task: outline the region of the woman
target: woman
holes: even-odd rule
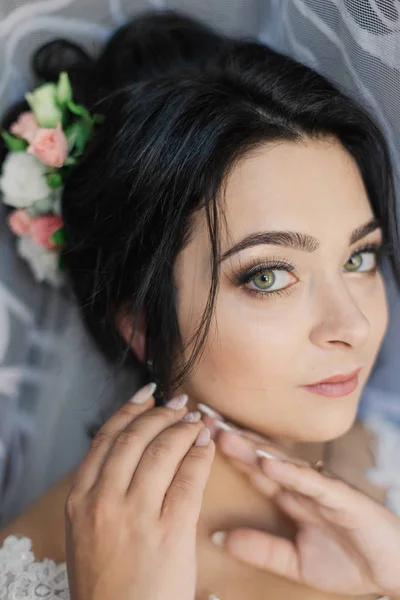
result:
[[[69,73],[86,84],[86,104],[102,99],[96,108],[106,119],[63,190],[62,213],[69,245],[63,256],[84,318],[106,354],[122,364],[141,363],[151,384],[147,384],[100,429],[82,466],[68,480],[66,557],[71,594],[74,600],[191,598],[252,599],[364,597],[400,593],[398,573],[399,520],[368,498],[305,467],[263,461],[266,479],[256,464],[256,447],[271,457],[270,439],[281,444],[280,458],[295,451],[294,462],[344,434],[353,426],[361,393],[375,361],[387,324],[386,292],[378,264],[387,244],[394,273],[399,277],[398,246],[390,165],[386,145],[378,129],[361,109],[314,72],[258,44],[226,39],[183,17],[171,14],[143,17],[116,32],[94,68]],[[234,424],[237,432],[218,435],[219,453],[210,438],[216,427],[227,429],[227,421],[200,421],[197,405],[208,405]],[[259,530],[251,540],[260,555],[238,563],[237,542],[246,544],[247,528]],[[30,518],[10,526],[13,532],[31,535]],[[63,507],[67,495],[64,487],[53,492],[58,507]],[[51,526],[51,536],[63,547],[63,531]],[[380,526],[371,546],[369,530],[372,519]],[[221,531],[242,528],[227,538]],[[249,475],[254,489],[237,469]]]

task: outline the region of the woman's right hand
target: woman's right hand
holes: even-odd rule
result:
[[[66,551],[71,600],[194,600],[196,585],[196,528],[202,502],[203,491],[209,475],[215,449],[213,441],[209,439],[209,431],[201,421],[181,421],[187,413],[186,396],[169,406],[154,408],[154,387],[150,384],[143,388],[108,420],[93,439],[91,446],[78,471],[65,506],[66,524]]]

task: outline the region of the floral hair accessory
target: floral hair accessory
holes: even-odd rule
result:
[[[73,92],[67,72],[62,72],[57,83],[45,83],[26,95],[26,99],[31,110],[20,114],[19,118],[10,126],[9,131],[3,130],[1,135],[9,151],[3,163],[0,178],[0,189],[3,203],[15,208],[8,217],[8,224],[18,238],[17,244],[18,252],[30,265],[37,281],[46,281],[56,286],[63,284],[62,262],[60,253],[66,242],[61,212],[61,200],[63,185],[93,134],[94,126],[103,121],[103,116],[96,114],[92,115],[85,106],[73,102]]]

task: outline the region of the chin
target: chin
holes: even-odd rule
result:
[[[305,429],[303,427],[304,436],[296,441],[321,443],[322,442],[329,442],[346,434],[352,427],[356,419],[357,413],[357,406],[350,405],[344,409],[339,407],[334,411],[329,411],[329,415],[323,416],[320,413],[318,420],[316,419],[309,423],[309,427]]]
[[[361,397],[362,389],[360,385],[354,392],[346,396],[338,397],[324,397],[320,395],[308,393],[297,398],[299,410],[293,413],[292,438],[295,436],[295,440],[299,442],[323,443],[331,441],[344,435],[352,428],[357,417],[358,408]]]

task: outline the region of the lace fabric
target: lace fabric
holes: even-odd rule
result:
[[[30,539],[24,536],[10,535],[5,540],[0,550],[0,600],[47,600],[70,600],[66,563],[56,563],[52,560],[46,558],[41,562],[36,562],[32,549],[32,544]],[[211,594],[207,600],[220,600],[217,596]]]
[[[10,535],[5,540],[0,550],[0,600],[36,600],[45,598],[47,600],[70,600],[67,572],[65,563],[58,564],[49,559],[45,559],[41,562],[36,562],[31,547],[31,540],[23,536]]]
[[[10,535],[5,540],[0,550],[0,600],[36,600],[45,598],[47,600],[70,600],[66,563],[56,563],[52,560],[47,558],[40,562],[36,562],[32,549],[32,544],[30,539],[24,536]],[[207,600],[220,600],[216,595],[210,594]],[[390,600],[387,596],[377,599],[380,600]]]

